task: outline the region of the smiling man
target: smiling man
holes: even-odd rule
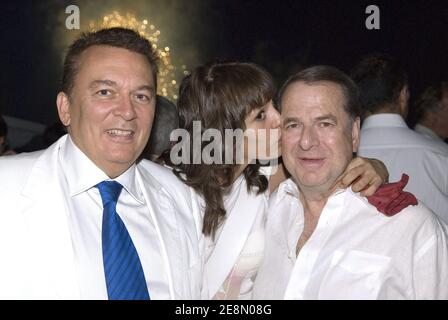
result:
[[[201,289],[203,240],[198,221],[200,216],[195,194],[183,184],[167,169],[145,160],[137,161],[149,138],[155,110],[157,75],[156,55],[150,43],[133,31],[120,28],[112,28],[84,34],[69,47],[64,66],[62,90],[57,97],[57,106],[60,119],[69,133],[44,151],[10,157],[0,161],[0,254],[0,299],[199,299]]]
[[[264,260],[255,282],[254,295],[255,299],[448,299],[448,257],[447,226],[410,194],[402,191],[407,180],[384,187],[379,195],[384,195],[380,202],[365,198],[349,189],[336,188],[338,178],[348,165],[359,145],[360,120],[357,87],[350,78],[337,69],[326,66],[317,66],[306,69],[290,78],[280,92],[283,162],[292,177],[281,184],[271,197],[266,227],[266,247]],[[387,210],[383,210],[384,203],[388,203]]]

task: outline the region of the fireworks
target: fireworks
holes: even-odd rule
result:
[[[125,15],[121,15],[118,11],[114,11],[113,13],[106,15],[101,19],[97,21],[90,21],[89,26],[90,31],[93,31],[105,28],[118,27],[123,27],[135,30],[142,36],[146,38],[151,42],[154,49],[157,53],[160,60],[158,83],[158,94],[163,96],[175,102],[178,98],[177,94],[179,87],[179,83],[182,78],[189,73],[185,64],[178,68],[172,63],[170,47],[162,44],[161,31],[148,19],[138,20],[135,15],[128,13]]]

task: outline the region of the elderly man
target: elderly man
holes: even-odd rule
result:
[[[334,68],[325,66],[317,66],[306,69],[290,78],[280,91],[280,103],[282,110],[282,146],[284,163],[292,177],[281,184],[276,192],[271,196],[267,226],[265,258],[255,283],[254,298],[263,299],[448,299],[448,259],[447,226],[411,195],[402,191],[405,181],[388,189],[389,196],[377,202],[354,193],[350,188],[342,189],[333,188],[336,179],[347,166],[359,144],[360,119],[356,85],[346,75]],[[380,209],[390,216],[405,207],[400,213],[388,217],[368,201],[388,210]]]
[[[167,169],[147,161],[136,162],[148,140],[154,116],[156,91],[156,56],[150,43],[133,31],[120,28],[112,28],[84,34],[69,48],[64,65],[62,90],[57,97],[57,107],[61,122],[67,127],[68,133],[44,151],[8,157],[0,161],[0,299],[200,299],[202,273],[202,240],[199,210],[194,194]]]

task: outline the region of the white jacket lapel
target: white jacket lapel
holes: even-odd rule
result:
[[[67,218],[68,214],[65,204],[65,199],[60,187],[58,167],[58,154],[60,146],[65,142],[65,136],[49,148],[38,158],[25,187],[22,196],[28,200],[23,202],[22,211],[29,241],[30,251],[34,256],[32,262],[32,269],[36,276],[35,282],[42,282],[42,292],[46,291],[50,298],[71,299],[79,299],[79,288],[77,283],[73,249]],[[53,293],[57,297],[50,297]],[[51,285],[55,291],[52,293]]]
[[[161,253],[167,272],[170,295],[171,299],[175,299],[177,297],[183,296],[178,290],[180,289],[173,284],[177,283],[181,280],[174,277],[183,277],[179,274],[179,270],[182,270],[180,260],[182,257],[182,252],[177,252],[180,246],[176,245],[174,246],[171,244],[178,244],[180,240],[178,237],[177,228],[177,223],[173,212],[166,211],[162,212],[158,206],[160,202],[157,196],[158,192],[160,192],[160,187],[152,176],[143,170],[138,170],[137,166],[137,180],[143,193],[149,212],[154,223],[157,234],[159,239],[162,252]]]
[[[228,216],[215,247],[212,253],[206,263],[206,279],[209,292],[209,298],[212,298],[217,292],[229,274],[232,268],[237,261],[239,256],[250,233],[257,216],[264,213],[267,203],[264,201],[260,201],[259,197],[264,195],[258,196],[252,193],[248,195],[242,191],[237,199],[238,205],[232,212],[227,212]]]

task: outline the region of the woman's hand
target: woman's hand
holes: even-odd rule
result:
[[[384,164],[380,160],[358,157],[356,157],[351,161],[343,174],[338,178],[333,187],[346,188],[351,185],[352,190],[355,192],[360,192],[361,196],[372,196],[378,188],[383,184],[388,182],[388,172]]]

